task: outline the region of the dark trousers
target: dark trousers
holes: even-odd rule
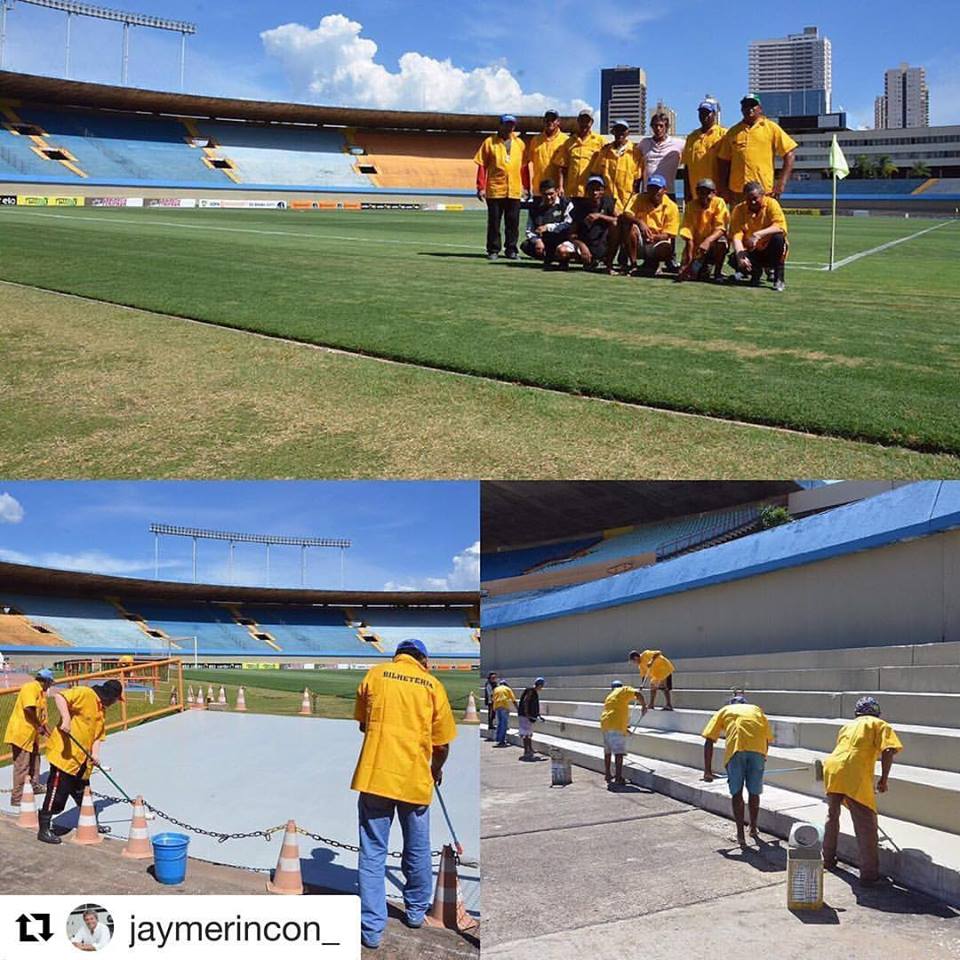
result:
[[[763,275],[764,271],[773,271],[775,281],[784,279],[785,262],[788,248],[786,236],[782,234],[775,234],[769,238],[768,242],[762,250],[747,251],[752,266],[751,281],[759,281]],[[739,270],[735,252],[731,257],[731,265],[735,270]]]
[[[855,800],[838,793],[827,793],[828,810],[824,833],[823,850],[824,862],[835,861],[838,841],[840,813],[845,801],[851,816],[858,845],[860,876],[862,880],[874,881],[879,875],[878,820],[876,812]]]
[[[501,221],[504,221],[505,237],[505,252],[516,254],[518,250],[519,226],[521,200],[509,198],[487,199],[487,232],[486,249],[488,254],[499,253],[501,248]]]
[[[56,767],[51,765],[47,782],[47,791],[40,811],[43,816],[52,817],[62,812],[66,805],[67,799],[72,797],[77,807],[81,806],[85,789],[89,784],[89,778],[86,773],[86,767],[81,768],[78,774],[70,774]]]

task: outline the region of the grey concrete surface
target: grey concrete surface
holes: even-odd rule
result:
[[[835,960],[943,960],[960,957],[960,913],[938,901],[897,888],[872,892],[860,886],[853,871],[825,875],[825,909],[794,914],[786,909],[786,850],[781,840],[767,836],[744,852],[737,846],[732,822],[643,789],[618,792],[608,790],[601,776],[576,766],[570,787],[550,787],[550,763],[520,763],[517,748],[497,749],[484,742],[481,751],[481,825],[485,914],[483,957],[495,960],[529,955],[541,960],[568,960],[588,955],[591,960],[643,955],[648,960],[719,958],[759,950],[780,960],[806,960],[813,956]]]

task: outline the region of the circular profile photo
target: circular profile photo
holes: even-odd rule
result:
[[[67,936],[71,944],[78,950],[88,952],[100,951],[110,943],[114,929],[114,920],[104,907],[94,903],[85,903],[73,909],[67,920]]]

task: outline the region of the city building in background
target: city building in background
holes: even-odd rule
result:
[[[665,114],[669,120],[669,132],[672,134],[677,132],[677,114],[675,110],[658,99],[655,108],[651,113],[651,117],[655,114]]]
[[[646,99],[647,83],[645,71],[638,67],[619,65],[613,68],[605,68],[601,70],[601,133],[610,134],[612,121],[622,119],[629,122],[633,134],[643,134],[646,130]]]
[[[929,127],[929,95],[923,67],[911,67],[904,61],[898,67],[887,70],[884,77],[884,94],[878,98],[875,107],[875,128],[880,129],[896,129]]]
[[[751,41],[749,48],[749,89],[761,96],[765,114],[772,117],[826,114],[831,111],[832,69],[831,40],[820,35],[819,27],[804,27],[803,33],[789,35],[785,38]]]

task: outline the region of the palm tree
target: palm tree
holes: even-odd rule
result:
[[[875,170],[872,160],[866,155],[859,155],[856,159],[851,170],[851,176],[857,179],[868,179],[875,175]]]
[[[916,160],[910,168],[909,175],[914,178],[919,178],[926,179],[931,177],[931,171],[927,164],[921,160]]]
[[[883,179],[890,179],[896,176],[898,168],[889,155],[882,155],[876,162],[877,175]]]

